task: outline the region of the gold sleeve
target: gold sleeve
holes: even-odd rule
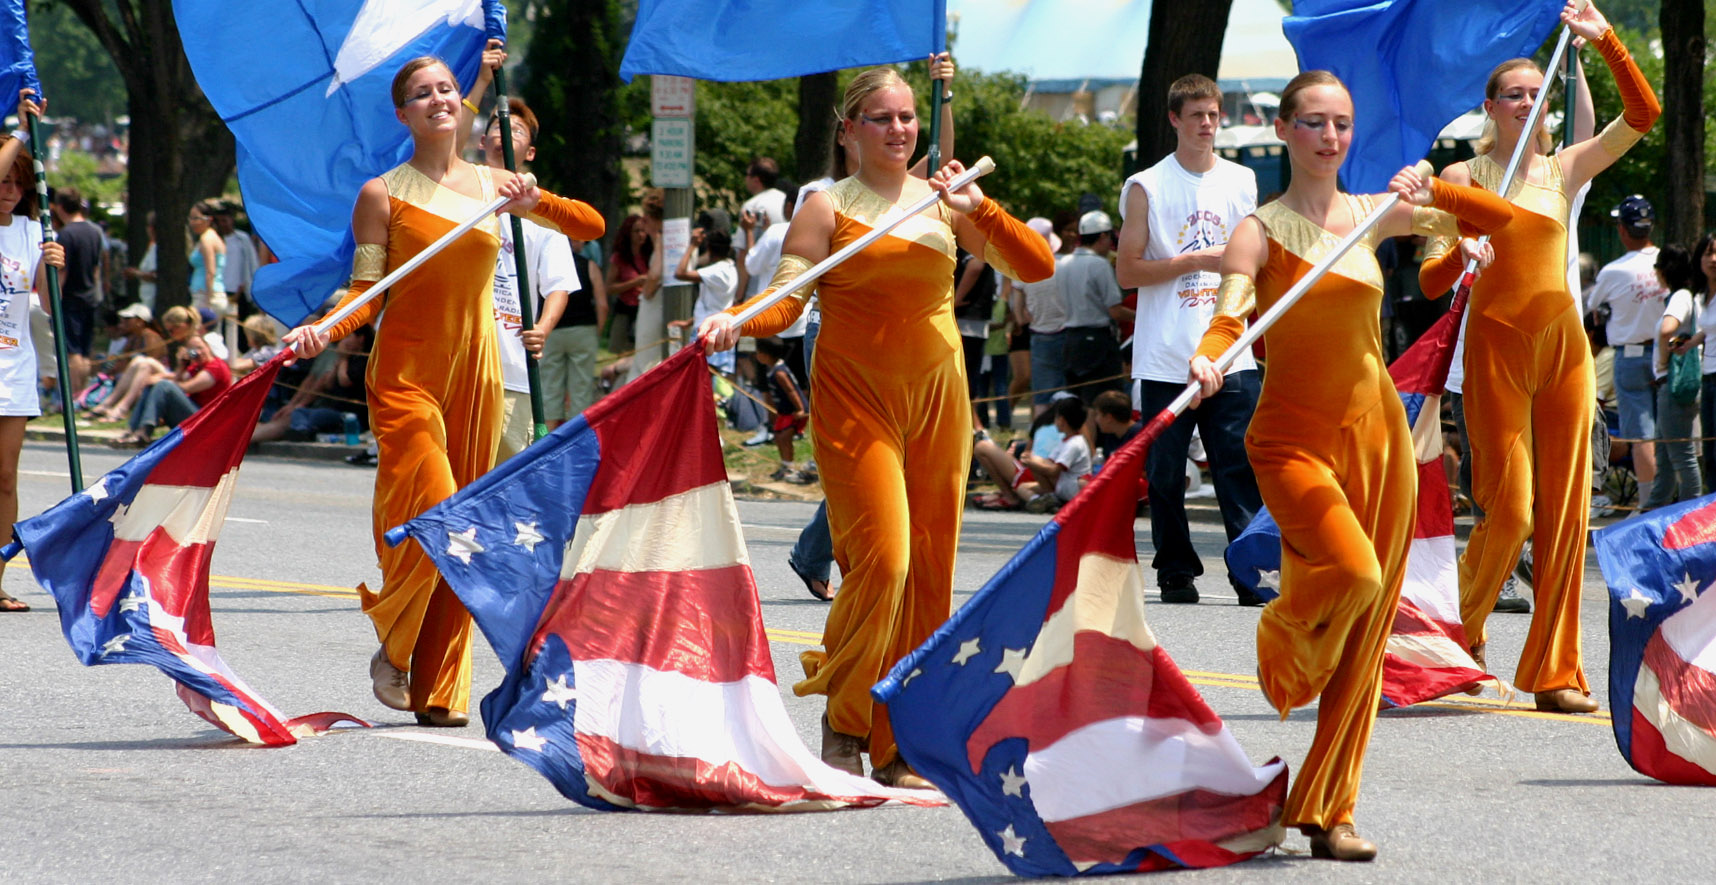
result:
[[[375,282],[381,280],[385,272],[387,254],[385,245],[377,244],[363,243],[357,245],[353,261],[351,280]]]
[[[1610,156],[1619,158],[1645,137],[1645,133],[1635,130],[1623,117],[1614,119],[1598,134],[1598,141]]]
[[[1435,241],[1445,238],[1453,238],[1457,240],[1460,235],[1458,221],[1455,216],[1445,211],[1431,207],[1418,206],[1413,209],[1411,219],[1411,233],[1427,236]]]
[[[1423,258],[1424,263],[1432,262],[1448,254],[1454,250],[1460,238],[1457,233],[1432,235],[1426,245]]]
[[[1223,275],[1217,293],[1215,315],[1229,317],[1243,321],[1256,310],[1256,291],[1254,278],[1237,272]]]

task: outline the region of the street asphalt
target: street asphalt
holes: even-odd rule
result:
[[[7,569],[4,587],[35,609],[0,616],[0,809],[0,882],[424,881],[727,882],[986,882],[1012,879],[956,808],[891,808],[783,815],[615,814],[587,811],[565,800],[534,772],[493,750],[479,728],[426,730],[372,700],[366,666],[376,640],[351,588],[378,580],[370,529],[372,471],[336,462],[254,457],[246,462],[213,562],[213,616],[224,658],[252,687],[287,714],[344,710],[376,723],[270,750],[243,745],[188,713],[164,675],[144,666],[81,667],[65,645],[51,601],[21,565]],[[1593,558],[1587,565],[1582,632],[1588,677],[1605,709],[1594,717],[1539,714],[1524,699],[1458,698],[1382,715],[1369,754],[1357,825],[1382,851],[1373,865],[1345,865],[1309,859],[1304,838],[1291,834],[1283,851],[1228,868],[1168,876],[1196,882],[1577,882],[1716,881],[1716,793],[1662,785],[1631,771],[1616,751],[1608,720],[1606,596]],[[1279,720],[1255,688],[1255,609],[1238,607],[1219,566],[1221,527],[1200,522],[1192,530],[1210,573],[1200,579],[1201,605],[1167,606],[1155,598],[1147,521],[1138,522],[1138,546],[1151,589],[1147,611],[1158,638],[1258,763],[1279,755],[1296,769],[1313,734],[1314,707]],[[808,503],[742,501],[739,506],[787,710],[814,751],[821,703],[791,695],[799,652],[816,644],[828,607],[812,599],[785,565],[787,550],[813,508]],[[1043,523],[1046,517],[969,511],[956,574],[956,605],[971,596]],[[27,442],[21,469],[21,516],[39,512],[70,493],[62,448]],[[1509,678],[1529,618],[1499,614],[1491,619],[1490,661]],[[501,667],[478,635],[474,692],[477,698],[499,683]],[[121,453],[86,448],[83,469],[90,480],[121,462]]]

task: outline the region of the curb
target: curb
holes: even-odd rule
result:
[[[343,462],[346,456],[365,450],[368,445],[351,446],[341,443],[275,441],[252,444],[246,456],[319,461]],[[85,448],[100,446],[105,448],[108,441],[118,438],[119,431],[80,428],[77,433],[80,445]],[[67,436],[61,427],[27,427],[25,435],[26,440],[54,442],[63,445]]]

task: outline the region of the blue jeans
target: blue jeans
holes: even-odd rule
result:
[[[1614,361],[1614,374],[1620,420],[1619,438],[1633,440],[1653,440],[1658,437],[1655,412],[1656,392],[1653,384],[1652,355],[1650,345],[1646,345],[1644,355],[1632,357],[1620,355],[1618,348]]]
[[[834,557],[831,536],[827,518],[827,506],[825,500],[818,507],[810,522],[801,532],[789,555],[789,563],[800,574],[812,580],[829,581]]]
[[[1064,357],[1064,330],[1050,333],[1033,332],[1030,341],[1031,367],[1031,381],[1034,405],[1045,406],[1051,401],[1053,389],[1065,386],[1066,381]]]
[[[198,407],[174,380],[166,379],[157,382],[142,393],[130,416],[129,426],[133,429],[152,428],[157,425],[174,427],[197,411]]]
[[[1675,400],[1666,379],[1657,389],[1657,426],[1659,441],[1654,443],[1658,470],[1643,506],[1647,511],[1700,496],[1702,487],[1696,453],[1697,444],[1691,441],[1694,420],[1699,410],[1699,403],[1684,404]]]
[[[1007,354],[987,356],[991,368],[987,371],[980,371],[971,378],[971,390],[978,421],[985,428],[990,427],[990,406],[994,406],[996,425],[1003,429],[1012,429],[1012,407],[1006,396],[1011,378],[1011,370]],[[993,402],[977,402],[977,400],[989,399],[1001,397]],[[981,367],[984,354],[980,354],[977,366]]]
[[[1148,451],[1146,463],[1152,542],[1156,551],[1152,565],[1160,577],[1201,575],[1204,569],[1191,541],[1184,501],[1188,450],[1194,425],[1198,428],[1210,463],[1212,478],[1227,537],[1232,542],[1249,524],[1263,503],[1245,448],[1244,438],[1262,386],[1257,370],[1247,370],[1228,374],[1222,390],[1169,426]],[[1186,384],[1141,380],[1139,384],[1140,412],[1152,417],[1166,408],[1184,389]]]

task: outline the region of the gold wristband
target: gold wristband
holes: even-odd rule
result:
[[[474,115],[480,115],[480,109],[477,105],[473,103],[467,98],[462,99],[462,104]]]

